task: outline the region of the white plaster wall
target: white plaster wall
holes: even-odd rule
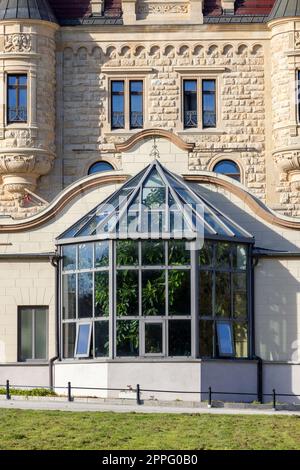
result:
[[[40,387],[49,387],[49,368],[48,364],[42,365],[26,364],[10,365],[6,365],[0,364],[0,386],[5,386],[7,380],[9,380],[11,389],[15,386],[31,386],[35,388]]]
[[[300,403],[300,364],[287,364],[269,363],[265,364],[264,363],[263,374],[264,393],[271,394],[274,388],[276,392],[278,402]],[[264,398],[265,402],[270,402],[273,398],[270,396]],[[286,394],[299,395],[290,397],[279,395],[282,394]]]
[[[68,382],[71,382],[73,396],[97,397],[104,398],[108,396],[108,391],[92,390],[85,389],[84,387],[99,388],[107,388],[108,378],[108,363],[92,363],[76,361],[72,363],[60,362],[55,363],[54,368],[54,377],[55,391],[59,394],[67,394],[67,388]],[[83,387],[82,389],[78,390],[72,387]],[[62,389],[58,387],[67,387]]]

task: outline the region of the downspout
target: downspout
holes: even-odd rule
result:
[[[252,313],[252,336],[253,354],[253,358],[257,360],[257,399],[259,403],[263,403],[263,359],[255,354],[255,325],[254,327],[255,319],[255,304],[254,300],[255,296],[254,283],[254,268],[258,265],[259,259],[258,255],[254,255],[252,265],[251,273],[252,293],[252,302],[251,300],[252,306],[251,305]]]
[[[54,382],[53,365],[55,361],[59,358],[58,352],[59,336],[59,326],[58,322],[59,302],[58,288],[59,284],[59,269],[58,269],[60,257],[58,254],[50,257],[50,261],[51,265],[55,268],[55,356],[49,360],[49,386],[52,391],[54,387]]]

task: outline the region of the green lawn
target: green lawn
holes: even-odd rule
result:
[[[52,411],[29,411],[0,409],[0,450],[9,449],[83,449],[114,450],[137,449],[152,450],[168,450],[233,449],[300,449],[300,418],[296,417],[268,416],[261,416],[199,415],[141,414],[130,413],[126,414],[108,413],[79,413]]]

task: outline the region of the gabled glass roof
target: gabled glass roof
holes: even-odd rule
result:
[[[214,206],[202,192],[199,185],[187,183],[184,179],[166,169],[159,161],[155,160],[139,173],[128,181],[118,190],[101,203],[61,235],[58,239],[58,243],[71,243],[98,239],[155,238],[175,238],[192,239],[207,238],[249,242],[254,242],[253,236]]]

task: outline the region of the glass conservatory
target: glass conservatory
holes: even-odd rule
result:
[[[154,358],[158,360],[168,359],[225,358],[249,358],[252,354],[252,300],[251,252],[254,239],[251,235],[212,204],[205,188],[199,185],[185,182],[183,178],[169,171],[156,160],[81,219],[56,240],[61,254],[60,293],[61,303],[60,322],[60,359],[79,360],[83,358],[93,360]]]

